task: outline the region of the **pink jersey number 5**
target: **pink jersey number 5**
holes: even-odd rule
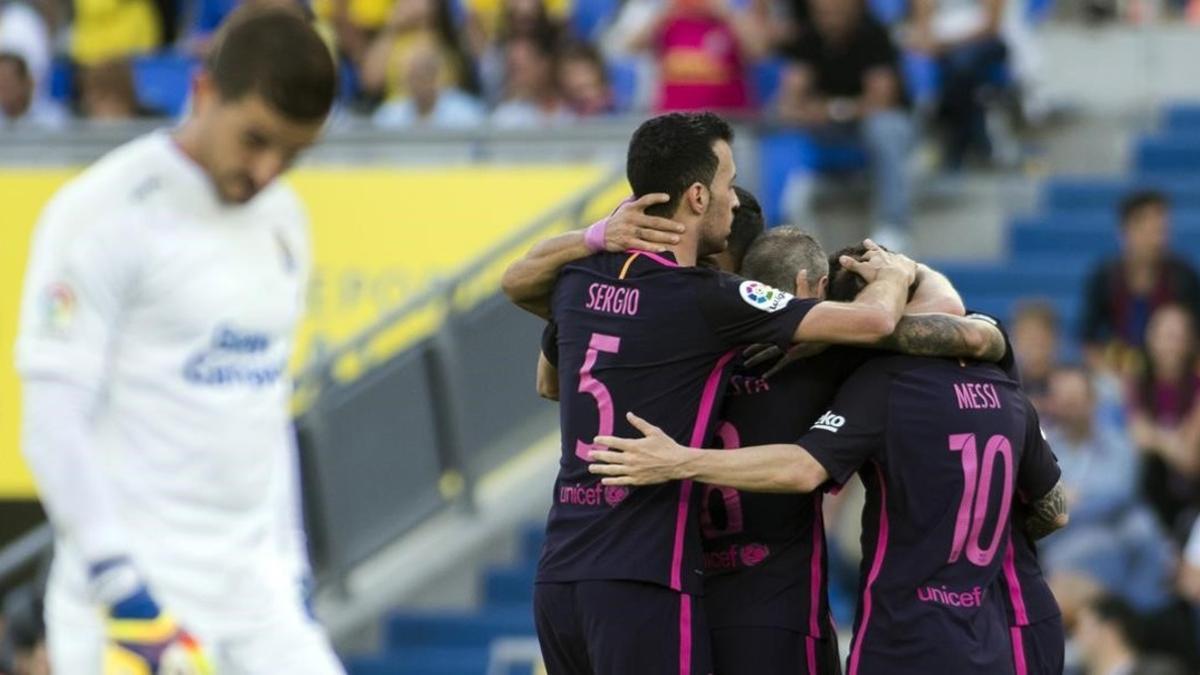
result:
[[[949,451],[961,453],[964,488],[957,514],[954,536],[948,562],[953,563],[959,559],[965,546],[967,559],[976,566],[983,567],[991,563],[997,551],[1009,516],[1013,489],[1013,462],[1011,442],[1002,435],[992,435],[986,444],[981,463],[978,458],[977,439],[975,434],[954,434],[949,436]],[[985,548],[981,547],[982,533],[986,518],[997,454],[1001,460],[1004,473],[1003,495],[1001,495],[999,512],[989,545]]]
[[[599,422],[597,435],[611,435],[614,427],[614,409],[612,397],[607,387],[592,375],[592,371],[596,364],[600,352],[615,354],[619,352],[621,338],[593,332],[580,372],[578,392],[590,394],[595,400],[598,408],[598,418]],[[585,461],[590,461],[590,453],[602,447],[582,440],[577,440],[575,451],[576,455]]]

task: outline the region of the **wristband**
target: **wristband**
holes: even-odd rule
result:
[[[607,217],[590,225],[585,231],[585,245],[590,253],[598,253],[605,250],[605,238],[608,221]]]
[[[140,576],[128,558],[122,556],[107,559],[91,565],[89,569],[89,591],[94,600],[108,606],[114,605],[125,599],[135,595],[144,588]]]

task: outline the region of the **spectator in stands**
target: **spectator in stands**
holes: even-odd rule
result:
[[[154,114],[141,107],[137,99],[131,68],[128,62],[119,60],[92,66],[82,73],[80,80],[80,106],[83,117],[92,121],[112,122],[132,119]]]
[[[13,675],[49,675],[51,671],[49,665],[45,626],[43,618],[44,609],[42,596],[44,592],[40,585],[25,584],[13,589],[3,599],[3,614],[7,624],[0,633],[3,637],[3,644],[0,650],[6,652],[7,665]],[[4,665],[0,663],[0,672],[4,672]]]
[[[318,19],[331,25],[336,38],[335,42],[341,55],[360,72],[368,50],[374,38],[388,22],[398,0],[312,0],[313,10]]]
[[[563,43],[566,31],[559,15],[553,15],[544,0],[500,0],[498,15],[490,19],[487,14],[473,13],[469,15],[468,30],[471,48],[479,63],[480,79],[484,98],[491,104],[497,104],[507,96],[508,88],[509,45],[516,41],[531,40],[542,46],[545,50],[554,51]]]
[[[937,59],[940,71],[940,102],[938,110],[944,133],[943,162],[947,169],[955,171],[961,168],[969,152],[974,149],[990,160],[992,149],[988,135],[983,97],[985,91],[995,78],[996,69],[1007,61],[1007,49],[1001,35],[1006,0],[916,0],[913,13],[912,48]]]
[[[409,54],[406,87],[408,98],[388,100],[374,113],[373,120],[376,125],[386,128],[432,127],[437,128],[471,128],[481,124],[487,119],[482,105],[474,98],[453,87],[445,86],[443,55],[437,48],[426,42]]]
[[[87,69],[97,66],[105,69],[109,63],[153,51],[160,45],[162,34],[160,14],[153,0],[122,0],[116,3],[109,0],[73,0],[74,18],[71,28],[70,54],[74,62]]]
[[[1053,305],[1044,301],[1033,301],[1021,305],[1015,313],[1011,334],[1023,388],[1041,413],[1045,414],[1044,406],[1050,376],[1058,362],[1059,348],[1059,316]]]
[[[54,129],[63,126],[66,121],[65,112],[47,98],[35,98],[35,85],[24,59],[17,54],[0,52],[0,130],[12,128],[31,128]]]
[[[579,117],[591,117],[610,114],[614,111],[613,93],[609,83],[605,64],[599,52],[589,44],[577,42],[567,45],[559,55],[557,76],[561,92],[573,114]]]
[[[666,0],[659,8],[656,16],[625,37],[625,48],[632,52],[646,51],[654,55],[658,66],[658,93],[654,107],[656,111],[711,110],[726,113],[750,112],[754,105],[747,75],[747,64],[764,56],[767,45],[763,29],[752,13],[734,9],[728,0]]]
[[[867,147],[873,174],[874,238],[887,247],[905,251],[911,206],[911,181],[908,160],[914,141],[914,131],[899,71],[899,54],[886,30],[867,13],[862,0],[811,0],[812,29],[805,32],[785,51],[788,61],[779,93],[778,112],[782,120],[803,125],[822,140],[860,140]],[[811,181],[811,173],[818,167],[809,167],[788,179],[797,194],[810,194],[811,190],[796,190],[796,182]],[[801,212],[808,209],[808,198],[799,198]]]
[[[1155,311],[1149,322],[1146,341],[1146,362],[1142,372],[1134,381],[1130,398],[1130,429],[1136,444],[1144,451],[1143,477],[1146,497],[1167,529],[1183,534],[1184,516],[1189,522],[1200,502],[1200,379],[1194,317],[1180,305],[1164,305]]]
[[[22,58],[33,86],[32,99],[35,104],[48,98],[48,88],[53,51],[51,23],[45,14],[57,6],[48,2],[8,0],[0,0],[0,53],[12,54]]]
[[[467,26],[473,43],[477,45],[477,54],[489,44],[503,44],[509,39],[521,36],[532,36],[550,42],[556,42],[562,38],[565,31],[565,20],[573,0],[465,0]],[[575,36],[580,39],[587,39],[591,36]]]
[[[468,56],[464,39],[456,24],[453,14],[452,0],[396,0],[387,22],[374,38],[364,58],[360,75],[360,85],[364,93],[373,96],[380,96],[389,101],[403,101],[409,97],[408,84],[411,74],[411,59],[432,47],[441,53],[441,66],[438,70],[441,88],[458,89],[471,94],[478,92],[476,74],[473,62]]]
[[[1089,373],[1080,367],[1060,367],[1051,375],[1046,403],[1048,414],[1046,433],[1060,463],[1072,521],[1070,527],[1039,543],[1042,562],[1048,573],[1070,572],[1087,574],[1110,592],[1117,593],[1142,610],[1159,609],[1169,601],[1169,570],[1173,551],[1152,514],[1136,495],[1137,454],[1128,436],[1099,415],[1094,388]]]
[[[1085,354],[1090,365],[1125,373],[1131,372],[1138,352],[1143,346],[1149,317],[1161,306],[1174,303],[1189,309],[1195,317],[1200,306],[1200,279],[1191,265],[1169,251],[1169,203],[1164,194],[1154,191],[1138,191],[1126,196],[1119,208],[1122,245],[1119,256],[1098,264],[1091,273],[1087,283],[1081,329],[1081,340],[1085,346]]]
[[[262,7],[289,6],[296,8],[314,21],[315,26],[332,50],[336,51],[336,38],[332,25],[315,15],[306,0],[200,0],[196,4],[187,38],[186,50],[200,57],[206,56],[211,46],[211,40],[217,29],[228,15],[243,5],[254,5]]]
[[[1078,650],[1085,667],[1085,675],[1185,675],[1186,671],[1182,664],[1167,658],[1145,656],[1139,652],[1137,639],[1140,617],[1127,603],[1114,596],[1106,595],[1098,598],[1083,607],[1075,624],[1072,636],[1078,646]]]
[[[500,128],[533,128],[561,124],[573,118],[558,89],[555,79],[555,66],[554,55],[550,47],[532,38],[518,38],[509,42],[507,49],[507,76],[506,99],[493,111],[492,122]]]

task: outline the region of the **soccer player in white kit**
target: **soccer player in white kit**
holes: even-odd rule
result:
[[[289,405],[291,386],[287,371],[294,331],[302,315],[310,258],[306,218],[294,191],[276,179],[319,136],[336,92],[336,70],[329,50],[298,10],[242,9],[222,27],[211,56],[193,81],[192,114],[176,130],[153,133],[114,150],[61,189],[46,206],[36,230],[24,289],[16,361],[23,383],[23,448],[56,531],[55,559],[47,591],[46,614],[52,668],[63,675],[96,675],[115,653],[135,662],[131,672],[158,672],[163,647],[192,635],[219,675],[323,675],[343,672],[326,638],[305,609],[301,588],[307,569]]]

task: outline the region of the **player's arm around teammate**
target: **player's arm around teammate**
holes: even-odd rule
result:
[[[811,492],[828,480],[829,475],[825,468],[800,446],[793,444],[775,444],[742,448],[735,452],[712,451],[685,447],[676,442],[657,427],[631,413],[627,413],[628,422],[645,435],[639,439],[626,439],[599,435],[593,442],[609,449],[592,451],[589,472],[603,477],[603,485],[634,486],[655,484],[673,480],[690,480],[754,492]]]
[[[593,224],[586,229],[571,231],[538,243],[522,258],[511,264],[506,270],[501,282],[502,289],[514,304],[542,318],[549,318],[549,300],[560,270],[568,264],[602,251],[619,252],[633,249],[661,252],[680,241],[680,236],[686,229],[683,225],[669,219],[646,214],[646,209],[653,205],[669,201],[669,196],[661,193],[651,193],[634,200],[625,200],[612,215]]]

